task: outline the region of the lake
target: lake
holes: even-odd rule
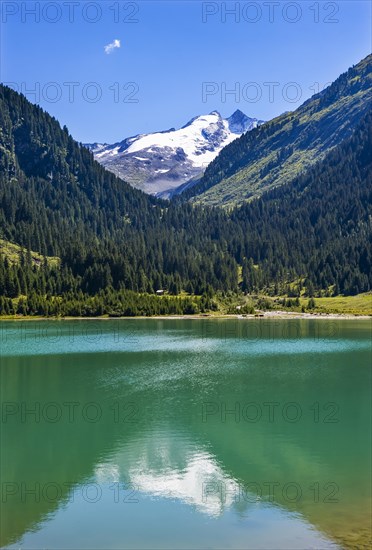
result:
[[[2,548],[125,549],[241,549],[370,548],[371,538],[371,325],[370,320],[184,319],[99,320],[95,321],[38,321],[1,323],[1,543]]]

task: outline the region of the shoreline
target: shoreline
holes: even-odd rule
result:
[[[18,315],[0,317],[0,322],[11,321],[20,321],[24,322],[37,321],[93,321],[132,320],[189,320],[217,320],[221,319],[254,320],[270,319],[285,320],[306,320],[310,319],[323,320],[372,320],[372,314],[330,313],[313,313],[275,310],[271,311],[261,312],[257,314],[206,314],[174,315],[135,316],[109,317],[111,316],[96,316],[90,317],[74,316],[59,317],[53,316],[49,317],[41,316],[26,316]]]

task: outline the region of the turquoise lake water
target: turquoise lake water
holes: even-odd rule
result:
[[[370,548],[371,532],[371,325],[369,320],[348,320],[188,319],[136,319],[130,320],[38,322],[1,322],[1,430],[1,546],[5,548],[92,549],[113,548],[164,549],[241,549]]]

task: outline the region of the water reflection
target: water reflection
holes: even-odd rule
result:
[[[21,343],[13,328],[3,346],[4,352],[1,369],[2,401],[17,404],[18,409],[9,409],[2,428],[1,474],[3,495],[1,544],[31,547],[154,547],[182,547],[287,548],[330,547],[338,541],[344,546],[363,545],[367,539],[370,507],[369,476],[370,442],[366,437],[370,416],[369,385],[369,342],[364,325],[341,326],[336,334],[315,335],[313,323],[301,324],[301,338],[285,335],[275,326],[258,342],[256,332],[237,334],[221,328],[221,322],[207,337],[201,324],[186,322],[140,321],[127,325],[130,338],[117,338],[108,323],[99,346],[107,351],[99,354],[87,323],[83,329],[90,338],[76,337],[71,343],[67,324],[62,326],[62,334],[54,344],[49,331],[35,341],[29,355],[27,338]],[[241,415],[245,404],[254,402],[265,413],[254,423]],[[301,407],[301,417],[294,423],[283,415],[283,406],[295,402]],[[330,410],[323,410],[323,405],[337,402],[336,422],[323,422]],[[40,486],[40,499],[24,491]],[[26,411],[39,402],[39,416]],[[271,422],[269,403],[278,403]],[[60,410],[62,414],[55,423],[49,419]],[[207,403],[211,414],[202,417]]]

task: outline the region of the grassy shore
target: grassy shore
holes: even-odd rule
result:
[[[280,296],[276,297],[261,295],[248,296],[234,295],[216,298],[217,310],[201,313],[171,315],[167,314],[161,316],[153,314],[152,318],[237,318],[255,318],[259,317],[272,318],[331,318],[346,318],[350,319],[364,317],[372,317],[372,293],[365,293],[354,296],[320,297],[315,299],[309,308],[309,298],[300,297],[295,305],[295,299],[290,299],[292,304],[287,306],[288,298]],[[52,316],[44,316],[2,315],[0,320],[48,320],[90,319],[111,319],[110,315],[102,315],[101,317],[71,316],[58,317]],[[122,318],[148,318],[145,316],[131,317],[120,317]],[[287,304],[283,307],[283,300]]]
[[[321,313],[338,313],[360,315],[372,315],[372,293],[366,293],[353,296],[345,296],[329,297],[315,298],[315,305],[316,303],[315,311]],[[299,300],[306,306],[307,301],[305,300]]]
[[[282,305],[284,300],[288,304],[288,296],[272,296],[260,295],[235,297],[219,301],[219,312],[238,313],[242,311],[248,306],[252,306],[256,313],[273,314],[280,312],[285,313],[294,313],[307,315],[311,313],[313,317],[325,314],[332,314],[354,316],[372,316],[372,292],[352,296],[320,297],[315,297],[311,308],[309,305],[309,297],[300,296],[297,305],[295,304],[296,298],[289,298],[291,305],[287,306]]]

